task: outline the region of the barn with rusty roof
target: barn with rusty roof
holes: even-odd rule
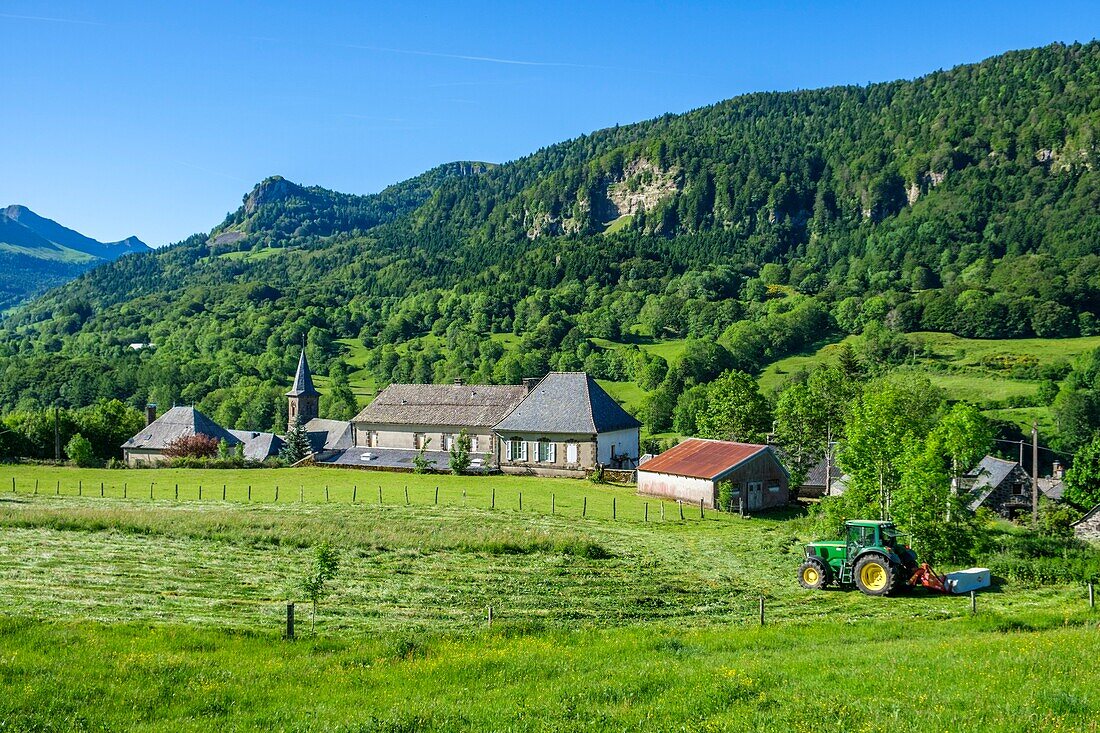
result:
[[[789,500],[789,475],[771,446],[694,438],[689,438],[671,449],[642,463],[637,470],[637,485],[639,493],[698,504],[701,500],[706,507],[718,508],[724,500],[723,509],[735,511],[756,511],[786,505]]]

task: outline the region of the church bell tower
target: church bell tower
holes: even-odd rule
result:
[[[305,350],[303,349],[300,356],[293,384],[290,390],[285,394],[288,398],[288,428],[293,426],[297,418],[304,424],[319,416],[319,399],[320,395],[314,387],[310,370],[306,358]]]

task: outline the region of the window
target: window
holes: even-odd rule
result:
[[[509,442],[509,447],[508,456],[510,461],[527,461],[527,446],[526,442],[519,438],[512,438]]]
[[[1015,482],[1013,485],[1013,494],[1017,496],[1021,496],[1026,494],[1025,488],[1025,484],[1021,482]]]
[[[768,486],[768,491],[771,493],[778,493],[781,487],[777,484],[773,483]]]
[[[573,464],[578,463],[578,444],[574,442],[570,442],[566,444],[566,463]]]
[[[554,462],[556,457],[556,447],[554,443],[546,439],[541,439],[538,443],[538,461],[550,463]]]
[[[470,453],[479,453],[479,436],[475,435],[470,437]]]
[[[415,448],[420,449],[425,448],[427,444],[427,438],[425,433],[414,433],[414,444]]]
[[[453,449],[455,444],[455,436],[452,434],[443,434],[442,439],[443,449],[449,451]]]

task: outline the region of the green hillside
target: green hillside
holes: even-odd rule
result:
[[[912,80],[738,97],[693,111],[591,133],[499,166],[455,162],[366,197],[273,178],[260,182],[222,224],[170,247],[99,268],[8,315],[0,331],[0,409],[86,404],[100,398],[193,404],[243,427],[270,428],[285,424],[283,392],[303,337],[316,372],[355,372],[359,403],[376,387],[394,381],[513,382],[553,370],[588,370],[641,413],[650,434],[667,433],[683,394],[731,369],[754,373],[857,333],[867,346],[858,356],[869,369],[937,367],[937,380],[954,396],[981,401],[987,409],[1041,409],[1067,374],[1041,371],[1046,359],[1002,369],[897,340],[900,334],[930,331],[983,355],[983,343],[1036,339],[1053,345],[1100,335],[1100,173],[1095,165],[1100,42],[1018,51]],[[139,352],[126,347],[135,342],[155,344]]]

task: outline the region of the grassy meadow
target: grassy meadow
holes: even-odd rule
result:
[[[549,730],[1031,730],[1088,730],[1100,712],[1100,680],[1084,672],[1100,650],[1099,614],[1088,609],[1083,586],[1000,583],[979,597],[979,615],[971,617],[967,598],[916,593],[882,600],[844,591],[806,592],[794,581],[803,541],[814,537],[810,521],[799,507],[747,519],[680,506],[634,495],[631,488],[553,479],[416,475],[329,469],[239,470],[93,470],[0,465],[0,683],[0,730]],[[337,548],[343,567],[317,617],[317,636],[308,635],[309,609],[297,587],[320,543]],[[287,600],[298,602],[299,640],[280,639]],[[757,604],[764,597],[768,624],[760,629]]]

